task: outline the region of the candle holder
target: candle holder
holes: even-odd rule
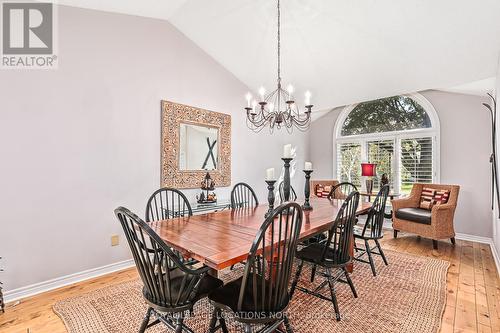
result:
[[[284,202],[288,202],[290,199],[290,162],[294,159],[292,158],[281,158],[284,162],[284,168],[283,189],[283,198]],[[284,210],[283,212],[284,214],[288,214],[288,210]]]
[[[312,210],[313,208],[310,204],[309,200],[310,196],[310,181],[311,173],[314,171],[312,170],[303,170],[303,171],[305,174],[305,180],[306,178],[304,191],[305,197],[305,201],[303,205],[302,206],[303,210]]]
[[[285,202],[289,201],[290,197],[290,162],[294,159],[292,158],[281,158],[284,162],[284,168],[283,189],[283,194],[284,200]]]
[[[274,185],[276,182],[276,180],[266,180],[266,182],[268,186],[268,198],[269,208],[265,215],[265,218],[272,215],[273,214],[275,198],[274,193]]]

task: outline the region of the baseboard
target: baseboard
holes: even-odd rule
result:
[[[460,233],[456,233],[455,238],[460,240],[464,240],[474,242],[486,244],[488,244],[490,247],[497,270],[497,275],[499,275],[500,277],[500,257],[493,240],[492,238],[478,236]]]
[[[493,241],[490,245],[491,249],[495,262],[497,270],[497,273],[500,277],[500,256],[496,247]]]
[[[4,301],[7,303],[48,291],[86,280],[122,270],[134,266],[134,261],[131,259],[107,265],[75,273],[38,283],[4,292]]]
[[[456,239],[475,242],[479,243],[490,244],[494,243],[493,242],[493,239],[491,238],[479,236],[471,235],[470,234],[456,233],[455,236]]]

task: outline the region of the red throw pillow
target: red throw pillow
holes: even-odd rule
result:
[[[323,185],[319,184],[317,184],[315,188],[315,192],[316,196],[321,197],[323,196]]]
[[[437,190],[434,195],[434,196],[433,200],[436,205],[442,204],[446,204],[447,203],[449,199],[450,191],[448,190]]]
[[[429,188],[424,187],[421,194],[419,207],[423,209],[430,210],[432,210],[432,208],[434,204],[434,198],[436,191],[435,189]]]

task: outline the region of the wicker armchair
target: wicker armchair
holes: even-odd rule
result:
[[[316,191],[316,186],[320,185],[327,186],[332,186],[332,187],[340,183],[339,182],[338,180],[332,180],[328,179],[330,180],[311,180],[310,184],[311,192],[312,195],[317,196]],[[326,194],[324,197],[326,198]]]
[[[398,231],[403,231],[412,233],[424,237],[432,239],[434,249],[438,249],[437,240],[449,238],[454,245],[455,243],[455,234],[453,222],[460,186],[456,185],[428,184],[414,183],[410,196],[405,198],[392,200],[393,214],[392,218],[393,222],[394,236],[396,239]],[[449,198],[447,203],[433,206],[430,212],[427,210],[427,220],[430,216],[430,223],[422,222],[416,222],[406,219],[401,218],[401,213],[397,214],[399,210],[405,208],[413,208],[417,214],[421,213],[425,215],[425,211],[418,208],[419,207],[421,194],[424,187],[440,190],[450,190]]]

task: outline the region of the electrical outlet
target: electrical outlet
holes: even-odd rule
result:
[[[119,244],[119,235],[112,235],[111,238],[111,246],[118,246]]]

